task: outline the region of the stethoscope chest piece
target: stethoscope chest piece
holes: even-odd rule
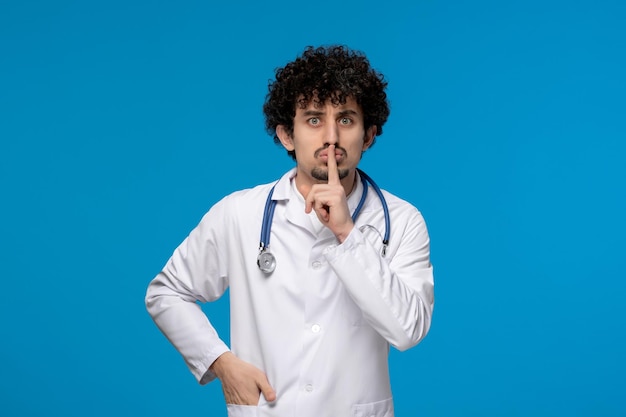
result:
[[[259,254],[257,258],[257,264],[259,268],[263,273],[268,274],[272,273],[275,269],[276,265],[276,260],[272,253],[268,252],[269,251],[262,250]]]

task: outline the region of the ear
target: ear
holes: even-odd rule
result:
[[[288,151],[293,151],[295,148],[292,137],[291,137],[286,128],[284,125],[278,125],[276,128],[276,134],[284,148]]]
[[[371,125],[367,130],[364,139],[363,147],[362,151],[364,152],[365,151],[371,146],[374,141],[377,131],[377,126],[375,125]]]

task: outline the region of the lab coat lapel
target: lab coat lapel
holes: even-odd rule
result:
[[[306,230],[313,233],[314,228],[309,217],[304,210],[304,204],[298,199],[291,198],[287,203],[286,212],[285,211],[286,218],[289,222]]]
[[[276,186],[272,199],[283,203],[286,205],[285,210],[285,217],[288,222],[294,225],[304,229],[315,235],[313,226],[309,217],[304,210],[304,203],[303,199],[293,188],[291,182],[296,173],[296,169],[294,168],[283,176],[279,181]]]

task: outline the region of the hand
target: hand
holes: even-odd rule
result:
[[[251,364],[240,359],[230,352],[226,352],[218,357],[209,369],[220,379],[226,403],[238,405],[258,405],[261,392],[268,402],[272,402],[276,400],[276,393],[269,383],[266,375],[262,371]]]
[[[346,239],[354,226],[350,213],[346,197],[346,193],[340,181],[335,152],[335,145],[330,145],[327,150],[328,184],[314,184],[306,198],[305,211],[308,215],[313,209],[321,223],[332,231],[341,243]]]

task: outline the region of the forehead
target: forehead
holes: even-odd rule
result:
[[[361,107],[353,97],[347,97],[344,103],[333,103],[330,98],[323,102],[320,101],[314,98],[305,103],[302,97],[298,100],[298,104],[296,107],[296,115],[307,113],[324,111],[339,112],[350,111],[361,115],[362,113]]]

